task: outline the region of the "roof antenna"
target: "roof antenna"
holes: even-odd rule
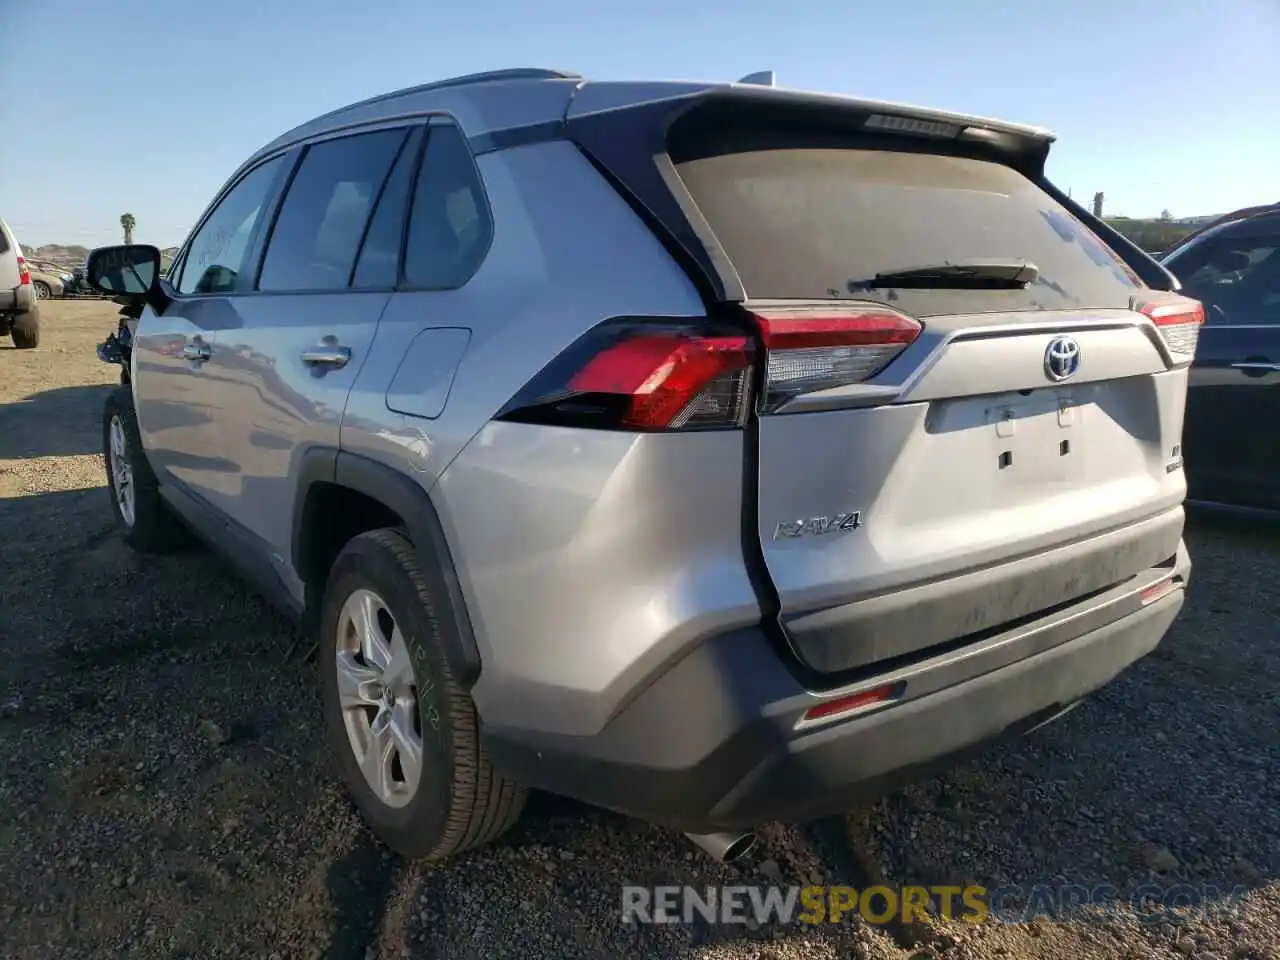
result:
[[[751,73],[741,78],[737,83],[775,87],[775,72],[770,70]]]

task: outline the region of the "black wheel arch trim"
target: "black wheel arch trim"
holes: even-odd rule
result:
[[[429,495],[415,480],[389,466],[363,456],[329,448],[312,448],[303,455],[298,464],[298,490],[293,521],[292,565],[317,596],[327,572],[314,569],[316,538],[322,519],[316,515],[323,501],[310,495],[312,487],[321,482],[353,490],[378,501],[404,519],[410,540],[433,593],[445,604],[453,629],[442,631],[441,638],[455,680],[468,691],[479,677],[481,662],[465,600],[442,523]]]

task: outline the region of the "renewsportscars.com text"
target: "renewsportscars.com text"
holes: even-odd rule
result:
[[[854,915],[872,924],[921,922],[931,915],[946,921],[1024,923],[1039,919],[1064,921],[1085,908],[1096,914],[1127,915],[1143,921],[1179,923],[1202,917],[1242,916],[1245,887],[1224,890],[1208,885],[1142,885],[1126,896],[1111,885],[1039,884],[1028,886],[1012,885],[989,889],[981,886],[872,886],[860,889],[850,886],[731,886],[696,888],[686,886],[624,887],[622,891],[622,920],[627,923],[713,923],[806,924],[839,923]]]

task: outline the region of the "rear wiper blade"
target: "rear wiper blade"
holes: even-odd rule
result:
[[[885,287],[931,289],[1022,289],[1039,279],[1040,271],[1036,265],[1023,260],[977,259],[951,261],[940,264],[922,266],[877,273],[872,280],[850,281],[849,289],[872,289]]]

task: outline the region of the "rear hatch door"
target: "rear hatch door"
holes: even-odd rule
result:
[[[666,131],[667,183],[722,284],[718,293],[761,332],[768,355],[757,402],[754,534],[777,601],[777,614],[799,658],[816,671],[835,673],[880,665],[1012,624],[1114,585],[1174,556],[1181,533],[1179,447],[1191,340],[1162,332],[1142,308],[1199,326],[1185,304],[1150,290],[1134,268],[1036,175],[1035,143],[1003,149],[962,141],[938,119],[913,130],[909,123],[815,123],[809,113],[771,109],[760,114],[722,104],[685,114]]]

